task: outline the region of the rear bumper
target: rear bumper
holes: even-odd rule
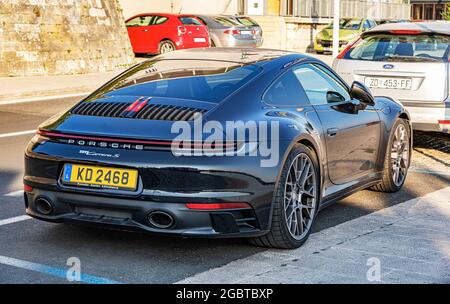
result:
[[[250,48],[257,47],[261,46],[263,42],[262,38],[258,39],[237,39],[232,36],[227,37],[229,38],[224,38],[220,40],[221,45],[219,46],[224,47],[248,47]]]
[[[179,37],[174,41],[177,50],[193,48],[200,48],[209,47],[211,46],[210,39],[209,37],[196,37],[205,39],[205,42],[195,42],[193,37]]]
[[[402,102],[410,114],[413,127],[416,130],[437,132],[450,133],[450,100],[447,99],[446,101],[438,103],[417,103],[413,102],[403,101]]]
[[[43,190],[34,188],[32,192],[25,193],[25,198],[26,213],[34,218],[55,223],[70,223],[93,226],[99,226],[132,231],[141,231],[153,234],[187,237],[211,237],[215,238],[236,237],[248,237],[261,235],[267,232],[258,228],[254,211],[250,209],[240,209],[216,211],[201,211],[191,210],[181,203],[168,203],[153,201],[124,198],[112,198],[85,194]],[[167,228],[159,228],[152,225],[148,218],[149,214],[156,211],[163,212],[170,215],[174,220],[174,224]],[[46,198],[53,206],[53,212],[49,215],[40,214],[35,203],[37,198]]]
[[[34,189],[25,195],[26,211],[29,215],[42,220],[53,222],[71,222],[98,225],[115,226],[121,229],[137,230],[160,234],[202,237],[217,237],[256,236],[266,233],[270,228],[270,218],[273,194],[278,168],[260,168],[260,157],[231,156],[227,157],[174,157],[171,152],[153,151],[138,151],[120,150],[120,160],[99,160],[79,154],[80,147],[49,142],[39,145],[30,143],[26,150],[24,183]],[[103,166],[114,166],[138,169],[140,178],[138,190],[126,193],[116,190],[94,190],[65,186],[59,182],[63,165],[67,162]],[[222,203],[225,202],[246,202],[251,208],[247,209],[202,211],[188,209],[185,203]],[[154,227],[148,220],[148,214],[154,211],[162,211],[168,213],[176,220],[172,227],[164,229]],[[53,211],[47,215],[40,212],[36,205],[37,198],[45,198],[53,204]],[[100,153],[101,148],[91,148]]]

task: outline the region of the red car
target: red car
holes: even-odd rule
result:
[[[197,19],[195,17],[184,15],[160,13],[147,13],[134,16],[125,21],[133,50],[136,53],[145,53],[160,54],[180,49],[204,47],[210,47],[210,40],[208,28]]]

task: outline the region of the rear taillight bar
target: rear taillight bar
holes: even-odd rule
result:
[[[61,138],[91,141],[97,141],[119,143],[138,144],[147,145],[170,146],[175,143],[175,144],[180,143],[188,145],[188,147],[182,147],[185,148],[204,148],[206,144],[199,142],[186,142],[151,140],[122,139],[122,138],[97,137],[81,135],[66,134],[46,131],[42,130],[38,130],[37,133],[39,135],[50,138]],[[229,142],[225,142],[223,143],[216,143],[210,144],[214,147],[235,147],[237,143]]]
[[[188,209],[195,210],[215,210],[234,209],[251,209],[251,207],[248,203],[236,202],[228,202],[226,203],[187,203],[186,206]]]
[[[450,124],[450,120],[438,120],[438,123],[441,124]]]

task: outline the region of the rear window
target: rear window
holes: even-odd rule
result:
[[[261,71],[261,67],[254,65],[245,65],[229,62],[201,60],[169,60],[156,60],[145,62],[133,68],[120,77],[114,80],[98,91],[91,99],[95,99],[100,98],[104,95],[119,95],[140,96],[161,97],[187,99],[218,103],[255,77]]]
[[[345,54],[344,58],[349,59],[375,61],[403,61],[408,62],[447,61],[450,41],[450,36],[425,34],[417,35],[379,34],[373,34],[364,38],[357,43]]]
[[[236,20],[242,24],[246,26],[258,26],[258,25],[255,21],[248,17],[236,17]]]
[[[224,26],[230,26],[228,27],[234,26],[238,26],[240,25],[236,22],[228,18],[222,17],[217,17],[213,18],[215,21]]]
[[[179,17],[179,19],[183,25],[202,25],[202,23],[200,21],[193,17]]]

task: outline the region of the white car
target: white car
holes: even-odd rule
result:
[[[410,113],[414,129],[426,131],[434,131],[450,133],[450,99],[449,95],[450,81],[450,22],[421,22],[419,23],[401,23],[383,24],[361,34],[361,37],[350,44],[337,56],[333,63],[333,67],[346,82],[360,81],[370,87],[374,96],[387,96],[395,99],[402,103]]]

